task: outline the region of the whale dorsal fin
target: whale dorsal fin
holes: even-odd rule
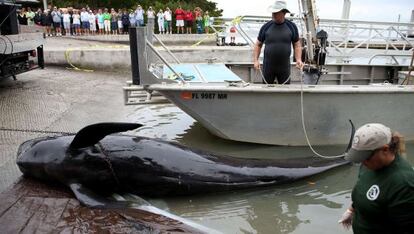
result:
[[[135,129],[141,127],[141,124],[133,123],[99,123],[91,125],[85,127],[78,132],[70,145],[70,148],[75,149],[82,148],[94,145],[104,138],[106,136],[115,133],[122,132]]]

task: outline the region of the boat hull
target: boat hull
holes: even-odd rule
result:
[[[411,123],[414,115],[414,90],[412,86],[378,86],[371,85],[365,86],[305,86],[295,85],[270,87],[261,85],[251,85],[247,87],[230,87],[223,85],[170,85],[151,85],[150,89],[157,90],[180,108],[199,122],[213,134],[226,139],[238,141],[264,144],[300,146],[307,145],[302,125],[301,110],[301,91],[304,98],[303,105],[305,126],[312,145],[329,145],[346,144],[349,140],[351,128],[348,120],[352,120],[357,127],[369,122],[380,122],[404,134],[407,140],[414,140],[414,127]]]

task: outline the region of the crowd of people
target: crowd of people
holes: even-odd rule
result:
[[[70,7],[65,8],[51,7],[45,10],[39,9],[35,12],[30,8],[22,8],[18,14],[18,20],[20,25],[36,25],[44,27],[46,36],[79,35],[108,35],[127,34],[130,26],[145,26],[145,18],[148,24],[152,24],[157,26],[157,32],[160,34],[173,34],[173,19],[175,18],[176,34],[190,34],[195,32],[199,34],[204,33],[209,33],[209,29],[213,22],[213,18],[209,16],[209,12],[197,7],[193,10],[189,9],[182,9],[180,5],[174,12],[167,7],[165,9],[159,9],[157,13],[151,6],[145,11],[139,4],[135,10],[119,9],[109,8],[97,9],[92,10],[88,7],[77,9]]]

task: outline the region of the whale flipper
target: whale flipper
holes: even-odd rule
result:
[[[78,132],[73,140],[70,145],[70,149],[76,149],[91,146],[97,143],[101,140],[106,136],[115,133],[127,131],[135,129],[140,127],[144,125],[133,123],[99,123],[91,125],[85,127]]]
[[[73,192],[77,199],[82,205],[93,208],[106,208],[107,203],[108,203],[107,199],[104,198],[99,196],[81,184],[77,183],[70,183],[69,186]]]
[[[133,208],[139,205],[144,204],[146,205],[150,203],[141,198],[143,202],[138,203],[134,201],[122,200],[115,200],[104,197],[99,195],[95,193],[91,190],[83,185],[79,183],[70,183],[69,186],[73,192],[79,202],[83,205],[91,208],[104,209],[122,209]]]
[[[124,212],[118,212],[118,214],[134,223],[134,218],[129,216],[126,212],[129,210],[136,210],[136,209],[148,212],[153,214],[162,216],[182,223],[194,229],[191,233],[206,233],[217,234],[222,233],[212,229],[211,229],[195,222],[181,217],[167,211],[162,210],[152,205],[147,201],[133,194],[126,194],[122,196],[118,194],[111,195],[116,199],[113,200],[100,196],[88,188],[79,183],[70,183],[69,186],[75,195],[79,202],[83,205],[91,208],[104,209],[113,209]]]

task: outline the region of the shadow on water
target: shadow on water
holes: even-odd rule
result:
[[[145,125],[131,133],[141,136],[156,138],[178,142],[189,147],[205,150],[218,154],[223,154],[236,157],[267,158],[283,158],[312,156],[313,154],[308,147],[286,147],[270,145],[257,144],[227,140],[218,137],[212,134],[200,124],[176,107],[170,104],[165,105],[139,106],[128,118],[132,122],[136,122]],[[325,154],[334,155],[343,153],[348,142],[344,142],[344,145],[339,146],[315,147],[320,153]]]
[[[301,157],[312,156],[313,154],[308,147],[289,147],[270,145],[257,144],[227,140],[217,137],[208,132],[202,125],[197,122],[194,122],[185,133],[177,136],[176,140],[182,144],[187,146],[227,155],[236,157],[253,158],[284,158]],[[334,146],[314,147],[323,154],[342,154],[346,148],[345,141],[343,146]]]

